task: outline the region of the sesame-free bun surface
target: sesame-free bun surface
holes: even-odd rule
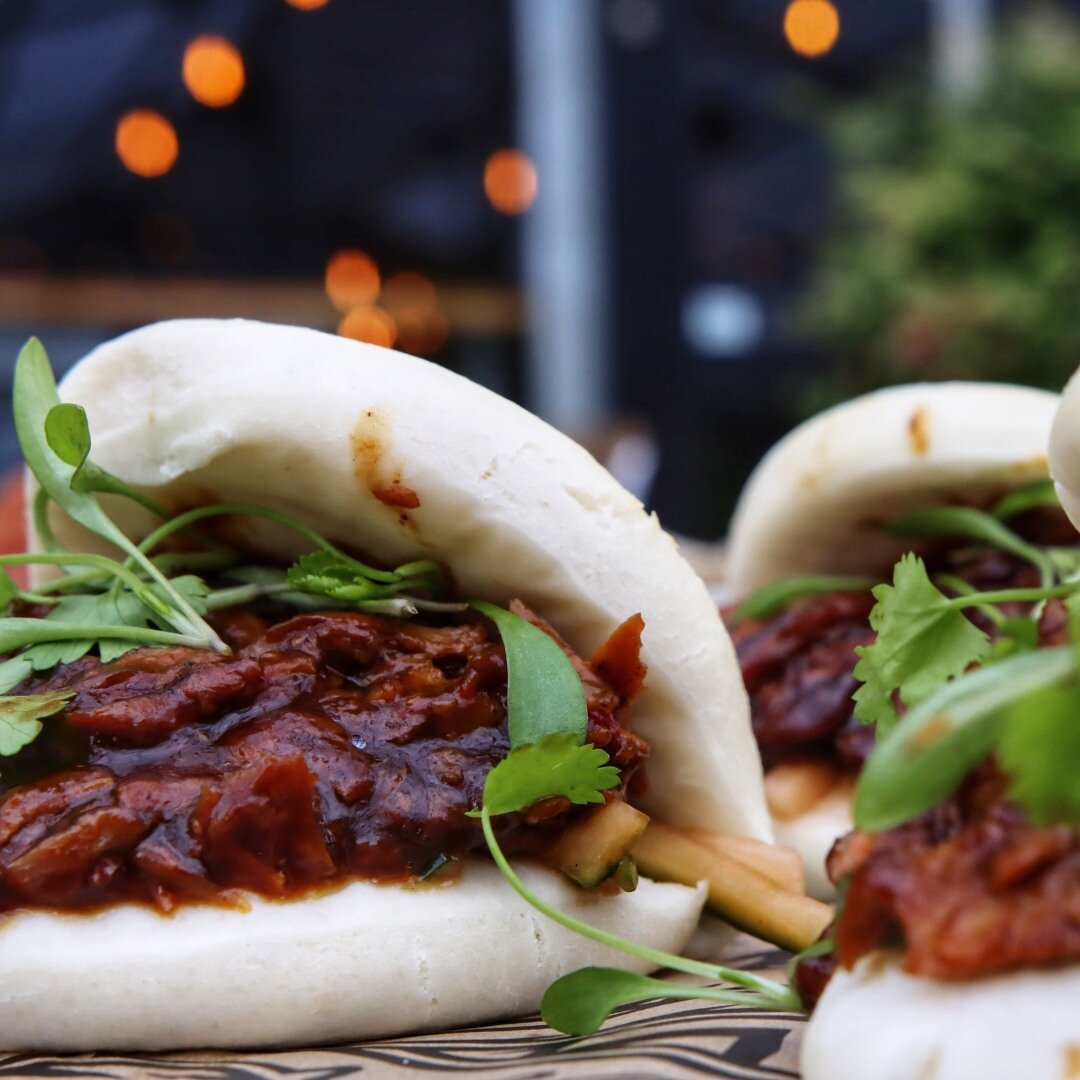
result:
[[[645,969],[646,965],[559,928],[520,899],[492,864],[469,859],[459,878],[409,889],[358,882],[317,898],[282,903],[252,898],[250,911],[183,905],[170,918],[133,905],[120,905],[91,916],[17,913],[0,929],[0,1046],[7,1050],[91,1051],[307,1045],[445,1028],[534,1011],[546,987],[559,976],[589,964]],[[704,892],[643,879],[634,894],[602,898],[573,887],[553,871],[524,865],[520,874],[544,899],[582,920],[653,947],[678,950],[696,925]]]
[[[902,973],[895,957],[873,952],[850,971],[836,971],[811,1017],[802,1042],[801,1069],[805,1080],[1075,1080],[1080,1050],[1080,965],[1019,971],[987,978],[943,983]]]
[[[733,650],[704,587],[655,520],[580,447],[522,409],[443,368],[396,352],[303,329],[240,321],[191,320],[152,325],[101,346],[74,368],[61,385],[61,397],[86,407],[93,439],[92,460],[175,509],[237,500],[275,508],[388,565],[430,556],[447,565],[461,593],[503,603],[519,596],[587,656],[629,614],[643,613],[647,688],[634,705],[633,726],[652,745],[645,810],[669,822],[768,839],[770,830],[745,696]],[[525,908],[492,868],[480,861],[458,883],[433,891],[358,883],[324,899],[267,904],[254,900],[248,914],[187,907],[170,918],[121,906],[93,920],[35,913],[0,928],[0,986],[8,989],[0,1045],[58,1049],[280,1044],[381,1035],[476,1022],[534,1010],[552,976],[598,960],[593,947]],[[691,934],[703,901],[699,890],[644,882],[637,892],[600,900],[547,875],[548,889],[560,906],[632,939],[678,953]],[[230,539],[272,556],[291,557],[306,549],[295,535],[251,517],[233,521]],[[133,537],[150,527],[130,501],[114,500],[109,511]],[[61,514],[52,521],[62,542],[87,551],[95,542]],[[89,992],[77,1025],[58,990],[68,984]],[[51,957],[38,976],[28,958],[34,945]],[[158,1018],[145,1001],[182,1015],[175,1023]],[[630,959],[606,953],[602,963],[633,966]],[[136,926],[138,948],[121,946]]]
[[[390,350],[305,329],[238,320],[186,320],[153,324],[100,346],[71,371],[60,386],[61,397],[87,409],[96,463],[176,509],[216,502],[247,502],[276,508],[390,566],[429,556],[449,567],[461,593],[503,603],[519,597],[557,628],[582,655],[589,655],[627,616],[640,611],[645,623],[642,657],[649,669],[647,688],[634,706],[634,729],[650,743],[650,794],[641,805],[668,822],[769,839],[758,758],[749,726],[748,706],[734,652],[705,588],[655,519],[580,446],[522,408],[435,364]],[[294,534],[252,517],[236,520],[235,538],[269,554],[292,556],[311,547]],[[132,503],[110,503],[119,523],[135,534],[147,526]],[[395,483],[416,493],[418,508],[388,505],[382,500]],[[59,539],[87,546],[86,534],[62,519],[56,523]]]
[[[886,572],[909,543],[884,535],[881,524],[911,510],[954,502],[972,504],[1047,475],[1047,443],[1058,396],[1044,391],[1004,384],[953,382],[897,386],[868,394],[828,410],[798,426],[771,449],[752,474],[738,502],[729,535],[728,583],[738,597],[789,576],[811,573],[871,574]]]
[[[807,894],[817,899],[831,901],[835,894],[835,889],[827,874],[825,865],[826,857],[837,838],[844,835],[853,828],[851,801],[851,787],[846,784],[838,784],[813,806],[800,815],[785,820],[774,818],[773,825],[776,844],[794,848],[803,861]]]
[[[1053,421],[1050,442],[1050,472],[1054,479],[1058,496],[1063,508],[1074,525],[1080,530],[1080,371],[1070,379],[1063,392],[1058,409]]]

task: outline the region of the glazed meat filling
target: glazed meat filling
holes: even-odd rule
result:
[[[505,654],[496,630],[476,615],[434,625],[357,613],[306,614],[279,619],[235,608],[212,619],[233,655],[194,649],[138,649],[108,664],[89,657],[23,684],[16,693],[68,687],[75,695],[35,743],[5,763],[0,808],[0,910],[30,907],[87,909],[122,901],[149,902],[167,911],[181,901],[240,902],[240,889],[274,897],[294,895],[352,879],[403,880],[444,860],[484,848],[479,822],[465,815],[480,803],[485,775],[508,752]],[[648,746],[624,726],[630,700],[641,687],[640,621],[629,620],[589,664],[571,654],[587,692],[589,741],[606,751],[626,782],[639,784]],[[553,798],[499,821],[500,841],[511,854],[540,854],[581,810]],[[568,649],[556,634],[519,604],[514,606]]]
[[[853,676],[857,646],[870,645],[875,637],[868,620],[875,601],[869,593],[833,593],[798,601],[779,613],[762,620],[741,620],[730,627],[745,685],[750,696],[753,729],[766,769],[787,761],[823,760],[850,772],[859,769],[873,747],[873,728],[854,720],[852,695],[860,684]],[[925,556],[931,573],[948,572],[966,581],[980,591],[1037,586],[1040,582],[1037,568],[1008,553],[954,544],[932,550]],[[1077,534],[1061,511],[1047,509],[1027,512],[1008,524],[1032,543],[1061,546],[1076,546]],[[1040,645],[1059,644],[1065,639],[1066,618],[1060,601],[1049,601],[1040,620]],[[975,615],[972,620],[993,635],[995,626]],[[1023,604],[1003,607],[1010,616],[1027,610]]]
[[[848,968],[871,950],[881,947],[902,949],[902,967],[909,973],[939,979],[966,979],[1019,968],[1080,961],[1080,836],[1067,825],[1036,827],[1017,808],[1003,799],[1004,776],[988,762],[947,803],[902,826],[874,835],[853,832],[837,843],[829,857],[829,875],[844,886],[842,907],[833,931],[836,956],[804,962],[799,971],[799,988],[805,999],[817,1000],[836,962]]]

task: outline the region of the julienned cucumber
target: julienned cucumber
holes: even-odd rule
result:
[[[620,800],[615,800],[595,810],[583,820],[567,829],[547,855],[547,861],[583,887],[593,888],[611,877],[618,869],[632,844],[641,836],[649,822],[648,816]]]

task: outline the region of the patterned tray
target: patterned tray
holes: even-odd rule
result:
[[[484,1077],[488,1080],[597,1080],[618,1077],[644,1080],[706,1076],[748,1080],[797,1078],[798,1045],[802,1023],[797,1017],[690,1001],[642,1003],[621,1008],[596,1036],[586,1039],[567,1038],[552,1031],[535,1018],[444,1033],[300,1051],[227,1054],[205,1052],[159,1055],[0,1056],[0,1080],[81,1077],[121,1080],[172,1080],[178,1076],[198,1080],[334,1080],[353,1077],[394,1080],[443,1072]],[[725,963],[782,978],[785,956],[742,937],[725,950]]]

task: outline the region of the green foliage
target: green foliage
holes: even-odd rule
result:
[[[33,741],[42,729],[42,720],[59,712],[74,695],[72,691],[54,691],[35,695],[0,697],[0,756],[11,756]]]
[[[581,681],[572,664],[557,642],[527,620],[493,604],[477,600],[470,605],[496,623],[505,648],[508,674],[507,701],[509,734],[512,747],[516,747],[540,742],[553,733],[571,733],[577,743],[583,743],[587,730],[587,707]]]
[[[1060,388],[1080,360],[1080,307],[1075,300],[1080,277],[1080,35],[1075,24],[1041,10],[1012,22],[997,43],[991,80],[970,105],[941,102],[926,71],[921,71],[838,115],[835,131],[840,167],[839,221],[826,243],[805,303],[806,327],[828,347],[836,362],[830,384],[808,406],[816,407],[882,385],[928,378],[981,378]]]
[[[1027,809],[1033,820],[1040,823],[1063,821],[1080,828],[1080,687],[1075,682],[1062,686],[1045,687],[1013,703],[1005,712],[999,751],[1002,764],[1011,777],[1010,796]]]
[[[535,744],[516,747],[487,774],[483,795],[484,806],[493,817],[525,809],[543,798],[561,796],[578,805],[604,802],[603,791],[619,785],[619,769],[607,764],[609,757],[605,751],[591,745],[580,745],[575,733],[552,733]]]
[[[869,619],[878,636],[872,645],[856,648],[860,658],[854,673],[865,684],[855,693],[855,717],[884,726],[883,734],[895,720],[891,697],[896,690],[907,706],[921,700],[973,663],[984,659],[989,651],[989,639],[929,580],[923,560],[908,552],[895,566],[893,584],[878,585],[872,592],[878,601]]]

